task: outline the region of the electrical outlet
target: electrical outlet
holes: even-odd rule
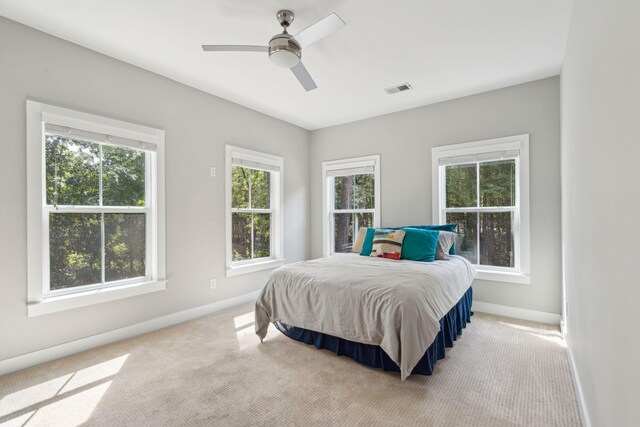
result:
[[[210,282],[210,289],[212,290],[216,289],[217,282],[216,279],[211,279]]]
[[[210,173],[211,177],[216,177],[216,167],[210,167]]]

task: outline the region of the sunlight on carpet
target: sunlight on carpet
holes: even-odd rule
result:
[[[122,356],[78,370],[72,373],[57,377],[5,395],[1,387],[2,396],[0,400],[0,425],[4,426],[15,425],[58,425],[63,426],[80,424],[88,420],[112,382],[105,379],[115,375],[120,371],[129,355]]]
[[[255,335],[253,304],[246,304],[215,314],[0,377],[0,426],[10,425],[173,426],[219,425],[224,426],[378,426],[472,426],[485,427],[524,426],[575,427],[581,425],[565,349],[557,326],[477,313],[453,347],[447,349],[445,358],[437,362],[433,376],[413,375],[403,382],[398,374],[365,367],[348,358],[289,339],[271,325],[264,343]]]

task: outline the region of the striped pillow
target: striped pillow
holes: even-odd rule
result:
[[[372,250],[370,256],[373,257],[380,257],[398,260],[400,259],[402,250],[402,244],[405,234],[405,230],[398,230],[376,229],[374,234]]]

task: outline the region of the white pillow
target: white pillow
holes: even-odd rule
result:
[[[360,254],[366,235],[367,231],[367,227],[360,227],[352,248],[352,252]]]
[[[449,252],[452,246],[454,245],[457,234],[453,232],[445,231],[440,231],[438,237],[438,242],[436,250],[436,260],[449,260]]]

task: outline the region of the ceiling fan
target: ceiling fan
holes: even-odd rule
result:
[[[293,36],[288,33],[287,29],[294,20],[294,13],[288,10],[280,10],[276,16],[284,30],[270,39],[268,46],[236,45],[202,45],[203,50],[209,52],[257,52],[268,53],[269,59],[279,67],[290,69],[306,91],[315,90],[317,86],[301,61],[302,48],[307,46],[319,40],[340,29],[346,25],[338,15],[333,13],[310,26]]]

